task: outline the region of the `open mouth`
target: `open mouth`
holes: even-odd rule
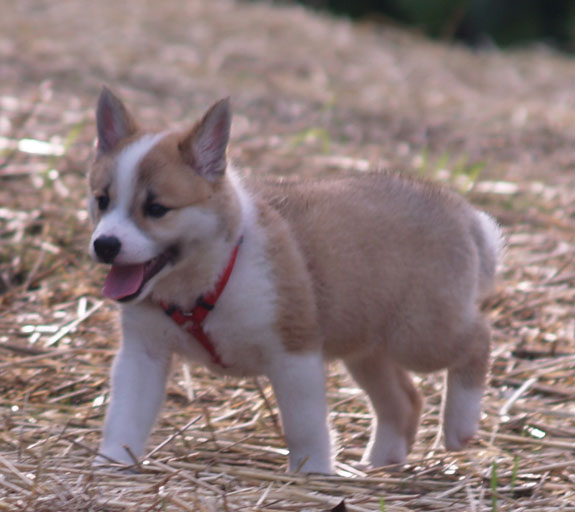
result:
[[[177,255],[177,248],[173,246],[157,256],[143,263],[137,264],[119,265],[112,265],[111,269],[106,279],[103,291],[103,296],[122,302],[126,302],[135,298],[140,294],[146,283],[156,275],[169,263],[173,263]]]

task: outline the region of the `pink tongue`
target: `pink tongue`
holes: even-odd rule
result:
[[[144,264],[135,264],[133,265],[113,265],[106,279],[103,291],[104,296],[116,300],[129,296],[137,292],[142,284],[144,277]]]

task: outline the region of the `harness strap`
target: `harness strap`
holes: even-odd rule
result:
[[[205,296],[201,296],[197,299],[195,307],[190,312],[185,312],[175,305],[160,302],[160,306],[171,319],[194,337],[210,355],[213,363],[225,368],[227,367],[223,362],[216,349],[209,335],[205,332],[203,324],[209,313],[214,309],[217,302],[224,290],[234,268],[240,246],[244,237],[240,237],[231,254],[227,266],[216,284],[214,290]]]

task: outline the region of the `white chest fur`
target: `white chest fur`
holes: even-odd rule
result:
[[[232,274],[214,309],[209,313],[204,323],[204,329],[225,367],[215,364],[209,353],[192,335],[166,315],[159,305],[147,303],[123,306],[122,311],[125,338],[138,325],[138,336],[146,338],[140,342],[152,352],[159,343],[163,351],[167,345],[173,352],[182,354],[188,359],[208,365],[213,370],[232,375],[255,375],[265,373],[270,361],[284,348],[276,331],[276,294],[273,280],[264,250],[264,239],[252,228],[244,236]]]

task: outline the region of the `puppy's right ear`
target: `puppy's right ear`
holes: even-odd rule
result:
[[[99,97],[96,116],[98,140],[98,152],[103,153],[111,151],[116,147],[121,140],[134,134],[137,130],[137,126],[132,116],[128,111],[121,100],[117,97],[107,88],[103,87]]]

